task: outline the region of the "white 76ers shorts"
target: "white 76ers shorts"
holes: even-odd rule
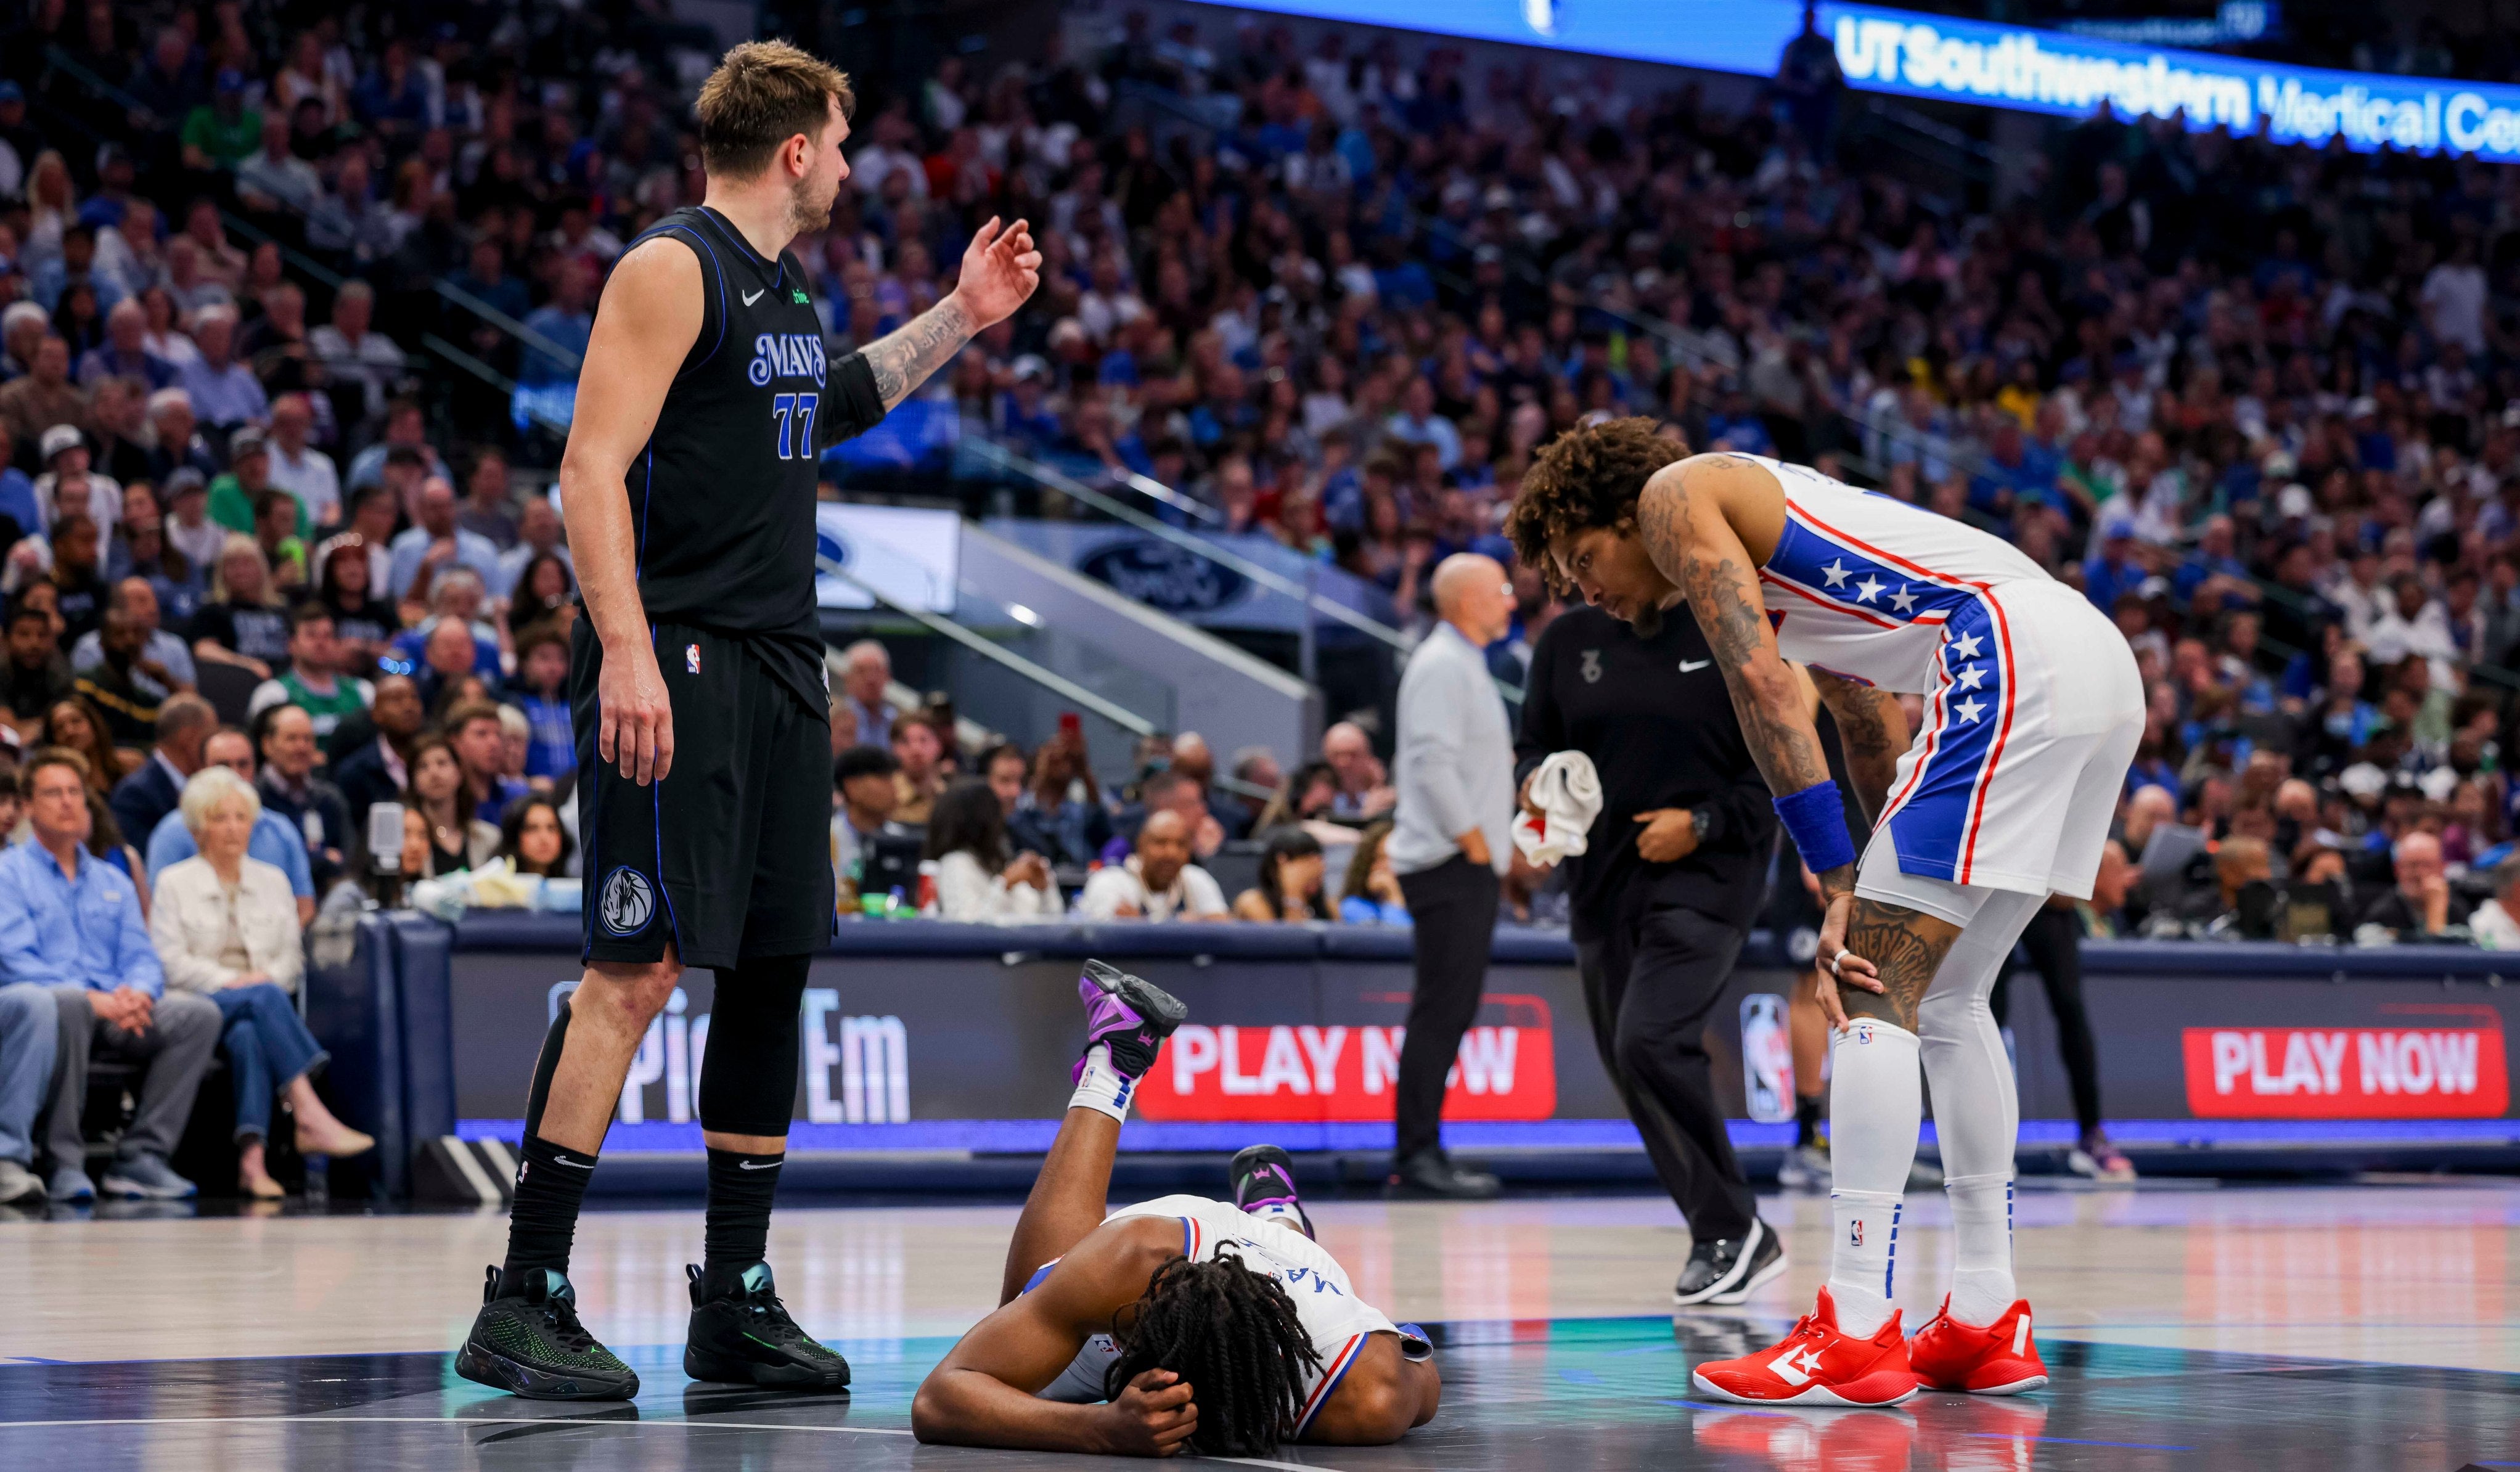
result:
[[[1947,624],[1920,729],[1898,766],[1885,820],[1877,825],[1859,871],[1858,895],[1935,913],[1965,925],[1969,915],[1945,914],[1954,898],[1940,885],[1901,884],[1902,875],[1977,889],[2089,898],[2124,779],[2139,742],[2145,716],[2140,677],[2123,634],[2076,590],[2058,583],[2020,583],[1955,609]],[[1944,903],[1918,903],[1918,894],[1940,891]]]

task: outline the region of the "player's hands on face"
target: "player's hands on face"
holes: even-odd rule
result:
[[[1119,1397],[1105,1406],[1107,1450],[1115,1454],[1168,1457],[1184,1450],[1198,1422],[1192,1386],[1170,1370],[1149,1369],[1131,1380]]]
[[[1839,994],[1839,986],[1851,986],[1879,995],[1886,991],[1871,960],[1850,954],[1841,957],[1855,897],[1850,893],[1841,893],[1827,903],[1815,962],[1818,975],[1817,999],[1832,1027],[1842,1031],[1849,1023]]]
[[[634,643],[618,649],[606,648],[599,680],[599,756],[605,763],[616,764],[622,777],[642,785],[666,778],[672,762],[674,741],[670,704],[652,644]]]
[[[1636,814],[1635,821],[1645,825],[1639,836],[1639,854],[1648,863],[1670,863],[1686,857],[1698,846],[1692,810],[1666,807]]]
[[[1037,290],[1042,256],[1030,235],[1027,221],[1020,219],[1002,229],[1000,217],[994,215],[975,235],[965,254],[955,293],[972,317],[974,330],[986,329],[1011,315]]]

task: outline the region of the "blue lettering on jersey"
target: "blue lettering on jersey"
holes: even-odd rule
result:
[[[761,334],[756,336],[753,357],[748,370],[749,380],[757,386],[765,386],[775,378],[810,379],[817,386],[824,384],[828,366],[824,343],[817,334]]]

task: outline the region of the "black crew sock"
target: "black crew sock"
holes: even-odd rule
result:
[[[548,1268],[566,1274],[576,1223],[597,1159],[594,1153],[565,1149],[530,1134],[525,1137],[513,1199],[509,1243],[502,1275],[503,1290],[511,1290],[530,1271]]]
[[[1822,1116],[1822,1101],[1819,1095],[1797,1095],[1795,1104],[1796,1147],[1810,1146],[1816,1143],[1818,1126]]]
[[[707,1151],[707,1196],[705,1212],[703,1266],[715,1276],[726,1271],[740,1271],[765,1259],[767,1235],[775,1191],[785,1154],[755,1155],[710,1147]]]

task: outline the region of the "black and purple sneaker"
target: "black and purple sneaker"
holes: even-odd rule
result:
[[[1107,1047],[1113,1070],[1133,1083],[1151,1069],[1164,1040],[1188,1017],[1186,1004],[1150,983],[1099,960],[1087,959],[1077,988],[1089,1013],[1089,1030],[1083,1052],[1100,1044]],[[1085,1064],[1081,1055],[1070,1080],[1081,1080]]]
[[[1291,1156],[1282,1148],[1269,1144],[1248,1146],[1234,1157],[1229,1167],[1233,1202],[1238,1210],[1296,1228],[1309,1238],[1315,1236],[1313,1226],[1301,1205],[1292,1174]]]

